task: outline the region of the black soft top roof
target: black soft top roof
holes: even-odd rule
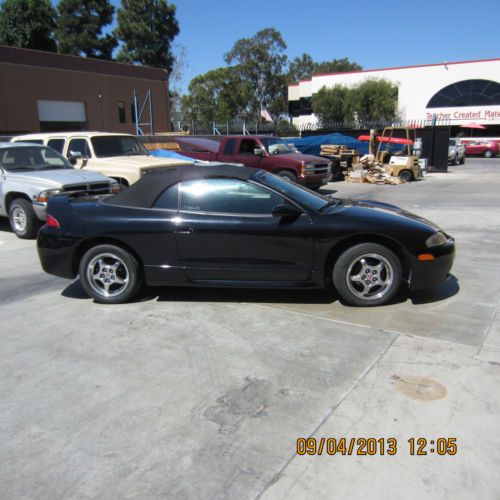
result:
[[[105,199],[103,203],[114,205],[148,208],[152,207],[157,198],[164,190],[178,182],[197,179],[218,178],[231,178],[243,180],[248,180],[252,174],[258,171],[257,169],[240,166],[221,164],[207,164],[202,166],[197,166],[169,167],[164,169],[154,170],[148,173],[127,189]]]

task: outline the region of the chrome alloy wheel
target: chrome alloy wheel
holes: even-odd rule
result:
[[[394,271],[392,265],[386,258],[379,254],[375,253],[366,253],[356,258],[350,265],[347,271],[346,279],[349,290],[357,297],[364,300],[372,300],[379,299],[386,295],[391,288],[394,277]]]
[[[128,268],[122,259],[116,255],[111,253],[103,253],[95,256],[90,262],[87,267],[86,273],[88,282],[94,291],[99,295],[106,298],[118,296],[123,293],[128,287],[130,274]]]
[[[26,232],[27,226],[27,215],[25,211],[22,207],[16,206],[12,212],[12,220],[14,227],[15,231],[22,234],[22,233]]]

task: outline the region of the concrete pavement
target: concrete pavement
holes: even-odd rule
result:
[[[423,181],[401,186],[379,186],[333,183],[327,187],[342,196],[377,199],[403,206],[439,223],[458,240],[454,279],[439,289],[400,296],[389,306],[366,309],[344,307],[329,292],[172,289],[150,290],[136,303],[102,307],[86,297],[78,284],[46,275],[41,271],[33,242],[17,240],[4,223],[0,228],[0,464],[0,498],[171,498],[175,499],[318,498],[499,498],[500,432],[498,379],[500,374],[500,226],[500,160],[469,160],[465,166],[453,167],[450,174],[433,174]],[[396,456],[299,456],[294,452],[297,437],[396,437],[399,445]],[[458,453],[454,456],[410,456],[408,438],[457,437]]]

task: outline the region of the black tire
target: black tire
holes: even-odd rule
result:
[[[413,173],[409,170],[402,170],[399,175],[399,178],[404,181],[409,182],[413,181],[414,177],[413,178]]]
[[[490,150],[486,150],[483,154],[484,157],[487,158],[492,158],[493,156],[493,152]]]
[[[296,183],[297,181],[297,176],[293,173],[287,170],[282,170],[277,172],[277,175],[281,177],[289,180]]]
[[[40,223],[35,213],[31,202],[23,198],[17,198],[9,205],[9,222],[14,233],[21,239],[32,239],[36,238],[40,224]]]
[[[460,164],[462,165],[465,164],[465,154],[460,160]]]
[[[128,251],[118,246],[109,244],[102,244],[89,249],[82,257],[79,268],[80,281],[86,293],[97,302],[105,304],[118,304],[130,300],[139,290],[143,283],[143,275],[137,259]],[[98,269],[102,272],[96,279],[92,279],[91,275],[97,276]],[[117,281],[126,281],[123,285]]]
[[[457,166],[458,164],[459,166],[459,162],[458,155],[455,155],[453,162],[453,165]]]
[[[362,307],[383,305],[391,300],[401,286],[402,278],[402,266],[398,257],[385,246],[374,243],[361,243],[345,250],[335,262],[332,273],[333,283],[340,298],[349,305]],[[386,285],[380,284],[380,280],[389,281]],[[376,268],[377,262],[384,266]],[[360,262],[364,259],[366,266]]]

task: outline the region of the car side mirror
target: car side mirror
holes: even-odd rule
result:
[[[293,205],[284,203],[283,204],[279,204],[273,207],[272,212],[273,217],[290,218],[296,218],[302,214],[301,210],[297,207]]]
[[[68,160],[72,165],[76,165],[76,164],[79,159],[83,159],[83,156],[81,152],[77,152],[71,151],[69,153]]]
[[[262,156],[263,154],[263,150],[260,148],[255,148],[254,151],[254,155],[258,156]]]

